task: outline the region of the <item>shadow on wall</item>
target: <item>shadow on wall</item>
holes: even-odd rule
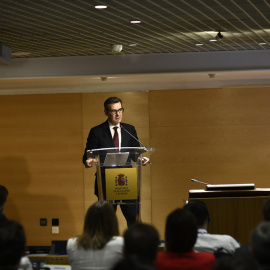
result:
[[[9,190],[9,195],[5,206],[4,213],[8,219],[19,221],[24,226],[27,238],[27,245],[36,246],[50,246],[52,240],[65,240],[75,235],[75,231],[74,218],[65,196],[59,196],[54,194],[57,190],[57,194],[64,194],[64,188],[57,185],[57,176],[53,179],[42,172],[37,171],[34,167],[30,172],[28,162],[25,158],[18,156],[8,156],[0,159],[0,173],[1,185],[3,185]],[[52,234],[52,219],[59,219],[59,234]],[[47,220],[47,226],[40,226],[40,219],[42,218]]]

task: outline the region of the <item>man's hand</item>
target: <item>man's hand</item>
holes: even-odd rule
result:
[[[86,160],[85,165],[86,168],[90,168],[94,166],[97,162],[97,160],[95,159],[90,158]]]
[[[146,166],[149,162],[150,164],[150,162],[149,158],[145,157],[143,157],[142,160],[142,166]]]

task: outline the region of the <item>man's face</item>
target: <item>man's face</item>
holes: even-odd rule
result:
[[[122,121],[122,112],[118,111],[118,110],[122,108],[122,106],[120,102],[116,103],[110,104],[108,106],[108,110],[106,110],[104,111],[106,116],[108,117],[108,121],[114,125],[116,125]]]

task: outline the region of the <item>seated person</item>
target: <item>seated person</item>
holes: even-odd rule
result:
[[[241,258],[234,255],[230,256],[225,256],[221,258],[217,259],[214,267],[213,270],[257,270],[257,268],[251,268],[253,267],[249,265],[248,262]]]
[[[7,222],[8,222],[8,220],[5,215],[4,213],[4,209],[7,199],[9,193],[7,188],[5,186],[1,185],[0,186],[0,226],[1,226]],[[21,259],[19,267],[19,270],[32,270],[32,265],[28,257],[26,255],[21,258]]]
[[[261,223],[252,231],[251,236],[251,247],[252,253],[257,261],[259,266],[257,269],[259,270],[262,269],[266,269],[264,270],[270,269],[270,223],[269,221],[265,221]]]
[[[249,243],[247,244],[241,245],[241,247],[235,250],[235,255],[243,259],[248,262],[250,266],[251,266],[255,269],[258,268],[258,263],[256,259],[254,257],[253,253],[251,249],[251,244]],[[263,206],[262,210],[264,221],[270,221],[270,197],[268,197],[265,202]]]
[[[152,265],[156,258],[158,250],[159,240],[159,235],[156,229],[151,225],[143,223],[136,223],[127,229],[124,234],[124,257],[130,257],[134,256],[138,259],[136,260],[141,262],[147,264]]]
[[[134,256],[129,256],[125,257],[115,265],[112,269],[113,270],[156,270],[155,266],[153,264],[149,264],[141,261],[137,256],[133,255]]]
[[[2,269],[17,270],[19,267],[21,259],[25,254],[26,246],[26,239],[23,227],[17,222],[8,220],[5,222],[0,224],[0,268]]]
[[[195,252],[193,249],[195,243],[197,239],[197,229],[198,229],[196,220],[192,213],[185,209],[181,209],[179,208],[170,213],[168,217],[166,223],[165,236],[165,240],[166,252],[159,252],[155,263],[157,270],[176,270],[174,269],[183,270],[198,270],[196,269],[205,270],[211,270],[214,265],[215,261],[215,256],[211,253],[199,252]]]
[[[240,247],[239,243],[232,237],[228,235],[214,234],[210,234],[207,232],[209,221],[210,223],[210,217],[208,209],[206,205],[203,201],[197,200],[191,200],[183,207],[190,211],[195,217],[197,221],[198,225],[198,237],[194,247],[195,252],[196,251],[218,253],[220,252],[230,254],[234,254],[236,248]]]
[[[107,201],[98,201],[91,206],[86,213],[83,232],[81,236],[69,239],[67,243],[67,251],[68,257],[72,270],[83,269],[100,269],[104,270],[111,269],[119,260],[123,258],[122,252],[123,250],[123,237],[118,236],[119,232],[117,217],[113,208]]]

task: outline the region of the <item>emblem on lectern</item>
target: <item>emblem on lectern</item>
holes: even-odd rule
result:
[[[115,178],[115,186],[127,186],[128,181],[127,176],[124,175],[126,174],[118,174]]]

